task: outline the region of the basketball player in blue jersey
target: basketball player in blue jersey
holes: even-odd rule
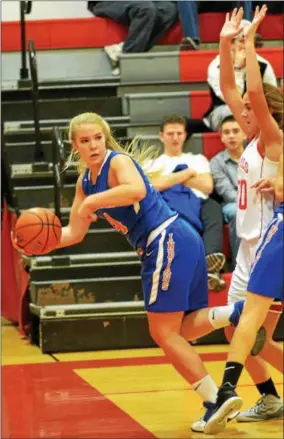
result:
[[[62,228],[62,236],[58,248],[72,245],[82,241],[87,232],[91,222],[98,217],[105,218],[114,228],[125,236],[141,258],[142,268],[141,272],[145,305],[151,335],[157,344],[161,347],[176,369],[201,397],[209,407],[214,407],[218,390],[216,385],[206,370],[199,356],[187,340],[194,340],[216,329],[238,323],[243,301],[223,307],[208,308],[207,270],[203,243],[198,233],[174,211],[170,209],[161,196],[151,184],[138,163],[150,158],[144,150],[134,149],[137,153],[135,160],[123,150],[113,137],[108,124],[99,115],[92,113],[85,113],[75,117],[71,122],[69,132],[72,145],[72,152],[67,163],[76,162],[80,175],[77,182],[75,195],[68,225]],[[180,180],[188,180],[192,174],[188,168],[179,173]],[[14,238],[13,245],[21,251]]]
[[[254,150],[256,143],[253,139],[244,152],[240,165],[246,188],[245,196],[240,193],[240,207],[245,203],[244,213],[239,217],[239,229],[243,234],[242,238],[247,240],[247,245],[255,246],[255,250],[248,274],[248,281],[241,295],[246,298],[245,311],[238,333],[233,336],[232,347],[229,354],[221,387],[218,393],[216,408],[213,415],[209,417],[204,429],[205,434],[214,434],[223,430],[231,413],[240,407],[242,401],[234,391],[244,364],[253,375],[257,372],[266,376],[267,381],[257,385],[258,389],[264,393],[256,405],[236,417],[241,422],[274,419],[281,419],[283,415],[283,403],[279,397],[272,381],[267,374],[265,360],[283,374],[283,353],[281,347],[272,340],[273,333],[280,316],[274,310],[281,310],[283,305],[283,132],[283,96],[280,91],[268,88],[262,84],[259,69],[256,64],[256,56],[253,40],[258,26],[265,16],[267,8],[264,4],[260,11],[257,6],[253,23],[244,30],[247,65],[247,96],[242,103],[241,97],[231,93],[232,87],[223,91],[236,118],[239,117],[242,109],[244,131],[249,131],[257,123],[259,127],[259,138],[258,143],[265,153],[261,162]],[[225,83],[230,71],[230,55],[228,42],[232,36],[241,32],[240,25],[242,9],[234,11],[231,17],[227,16],[220,38],[221,83]],[[271,199],[271,195],[265,186],[268,181],[275,181],[276,177],[275,189],[276,201],[282,201],[261,233],[258,242],[250,241],[257,226],[257,200],[261,201],[259,212],[263,215],[265,200]],[[267,340],[258,357],[252,358],[248,356],[253,338],[262,323],[267,330]],[[239,271],[236,277],[240,285],[240,274],[245,272],[245,259],[239,260]],[[268,171],[265,176],[262,171],[265,166]],[[260,163],[261,172],[256,173]],[[267,219],[270,210],[266,207]],[[260,182],[256,181],[261,177],[265,177]],[[262,217],[262,226],[266,219]],[[272,169],[276,166],[275,175]]]

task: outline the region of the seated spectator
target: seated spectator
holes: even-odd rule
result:
[[[125,41],[105,47],[105,50],[112,63],[114,75],[120,75],[119,62],[119,58],[122,53],[134,53],[147,52],[152,48],[177,20],[178,16],[176,2],[174,1],[97,1],[99,2],[89,1],[88,6],[89,10],[96,16],[108,18],[113,20],[121,24],[129,27],[128,34]]]
[[[162,124],[160,134],[160,138],[163,145],[164,153],[153,161],[147,164],[146,170],[153,172],[154,176],[151,179],[152,183],[161,193],[166,202],[192,225],[203,238],[207,262],[208,274],[208,281],[209,289],[217,291],[224,289],[225,283],[219,272],[223,268],[225,261],[225,257],[222,252],[223,242],[223,223],[222,212],[220,204],[208,196],[213,190],[213,181],[208,160],[201,154],[195,155],[191,153],[183,153],[183,148],[186,137],[186,120],[183,116],[173,115],[166,118]],[[181,184],[177,179],[187,167],[191,172],[191,178]]]
[[[184,37],[182,41],[180,46],[180,50],[184,51],[189,50],[198,50],[200,47],[199,18],[198,17],[199,1],[186,1],[178,0],[177,4],[179,16]],[[245,0],[247,1],[232,1],[232,7],[235,8],[235,7],[239,8],[242,6],[244,9],[244,16],[245,20],[252,21],[253,18],[252,1]],[[263,47],[263,42],[261,36],[262,35],[256,34],[256,47]]]
[[[179,0],[177,3],[178,12],[184,37],[181,43],[180,50],[198,50],[200,46],[199,22],[198,17],[198,9],[199,1],[183,1]]]
[[[226,223],[229,224],[229,233],[232,262],[232,269],[235,268],[237,254],[239,246],[240,240],[237,236],[236,231],[237,194],[238,192],[237,169],[239,160],[244,150],[245,135],[236,121],[233,116],[229,116],[223,120],[220,127],[220,132],[221,140],[225,147],[225,149],[212,158],[210,164],[214,182],[214,187],[215,191],[222,200],[222,204],[223,216]]]
[[[193,133],[214,132],[218,131],[220,123],[224,118],[231,114],[229,107],[225,103],[223,95],[220,88],[220,60],[219,55],[211,61],[208,67],[208,73],[207,80],[211,96],[211,102],[210,107],[204,115],[203,119],[187,119],[187,131],[189,138]],[[235,80],[241,94],[244,95],[246,88],[246,65],[244,39],[242,33],[234,39],[232,47],[233,52],[232,54],[234,61]],[[271,64],[260,55],[257,56],[263,81],[264,82],[277,86],[277,80]],[[245,20],[241,20],[244,27],[249,23]]]

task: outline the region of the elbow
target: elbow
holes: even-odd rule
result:
[[[88,229],[86,230],[82,228],[78,230],[78,229],[75,230],[69,226],[69,230],[71,241],[69,245],[75,245],[81,242],[84,238],[88,231]]]
[[[159,192],[162,192],[164,189],[163,184],[161,183],[152,183],[153,187]]]
[[[86,233],[82,233],[84,234],[77,235],[74,240],[74,244],[79,244],[82,240],[83,242],[84,236],[85,238]]]

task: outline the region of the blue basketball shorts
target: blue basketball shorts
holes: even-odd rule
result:
[[[189,223],[178,216],[166,229],[162,230],[146,248],[142,258],[142,269],[141,273],[145,305],[146,310],[152,312],[176,312],[181,311],[188,312],[207,307],[208,303],[207,265],[206,263],[204,245],[202,239]]]
[[[284,286],[283,277],[283,269],[284,263],[283,250],[284,252],[283,243],[283,214],[277,213],[269,225],[257,250],[255,260],[252,267],[248,284],[248,291],[267,297],[273,298],[279,301],[284,301],[284,294],[283,290]]]

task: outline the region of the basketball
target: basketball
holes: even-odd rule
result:
[[[20,247],[29,254],[40,255],[45,254],[55,249],[61,238],[62,227],[59,219],[52,211],[44,208],[33,208],[23,212],[17,220],[15,228],[15,236]]]

